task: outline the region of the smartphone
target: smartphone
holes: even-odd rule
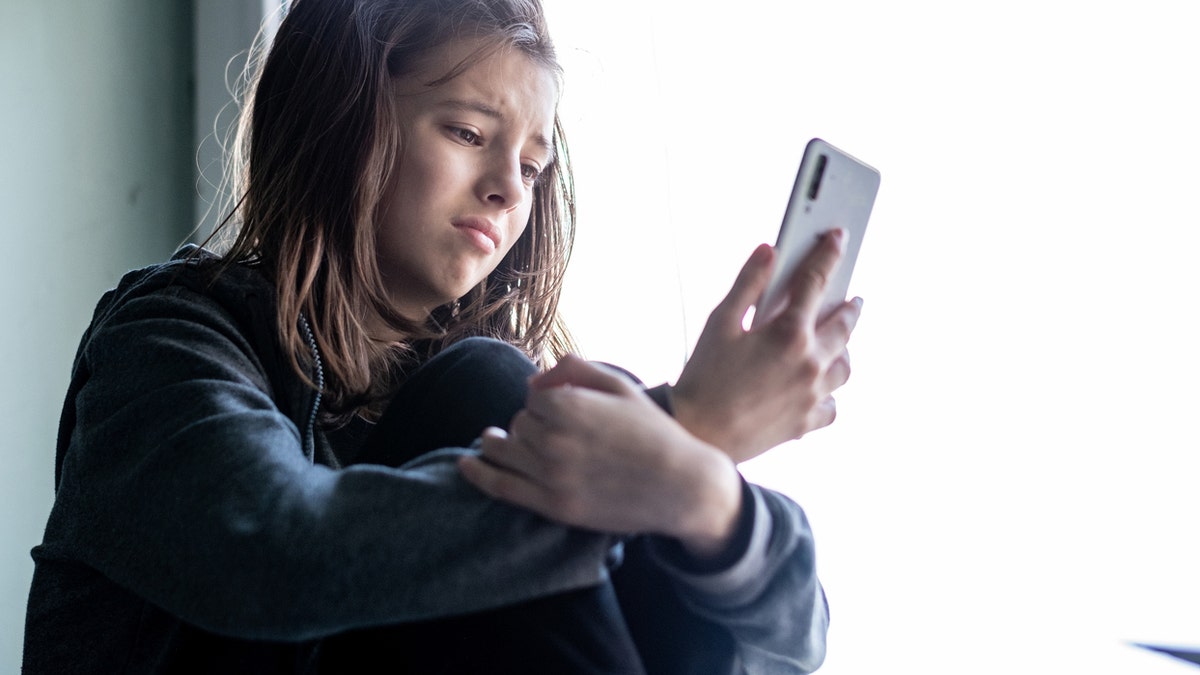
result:
[[[820,316],[825,316],[845,300],[851,276],[880,183],[880,175],[877,170],[820,139],[814,137],[806,146],[776,244],[776,262],[769,285],[756,305],[752,326],[767,322],[782,311],[789,299],[787,284],[798,266],[824,233],[839,228],[846,229],[845,252],[829,283],[822,301]]]

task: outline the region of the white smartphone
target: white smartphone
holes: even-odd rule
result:
[[[845,253],[828,284],[819,315],[824,316],[845,300],[851,276],[880,183],[880,173],[873,168],[820,139],[814,138],[806,146],[776,244],[776,263],[768,287],[756,305],[752,326],[767,322],[783,310],[789,299],[787,284],[797,267],[825,232],[840,228],[846,229]]]

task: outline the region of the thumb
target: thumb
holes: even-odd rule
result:
[[[743,266],[730,290],[723,300],[719,303],[710,316],[710,321],[715,320],[724,327],[731,325],[741,329],[742,321],[751,306],[759,300],[770,278],[775,256],[774,250],[768,244],[761,244],[755,250]]]

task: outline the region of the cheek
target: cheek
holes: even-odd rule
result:
[[[438,181],[435,173],[436,167],[427,162],[420,162],[418,153],[409,153],[413,159],[402,158],[395,171],[393,181],[385,197],[386,209],[378,226],[377,237],[390,237],[389,232],[405,231],[418,228],[425,219],[425,215],[430,207],[429,200],[431,194],[437,194]]]
[[[430,188],[437,185],[439,175],[444,169],[443,162],[439,161],[436,145],[432,145],[426,134],[415,131],[409,131],[404,134],[404,138],[395,167],[395,193],[404,197],[409,204],[404,207],[409,210],[421,203],[411,201],[429,194]]]
[[[510,239],[515,244],[528,234],[528,230],[532,227],[529,222],[530,218],[531,208],[527,207],[522,207],[517,217],[513,219],[512,231]]]

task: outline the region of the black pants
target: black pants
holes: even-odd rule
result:
[[[614,573],[612,583],[541,598],[495,610],[425,622],[356,631],[324,640],[319,650],[322,672],[505,673],[729,673],[732,667],[733,642],[725,630],[688,612],[670,589],[669,579],[649,560],[639,539],[627,543],[625,563]],[[444,447],[468,447],[488,425],[507,428],[513,416],[524,406],[528,379],[537,369],[519,350],[498,341],[476,338],[455,344],[424,365],[407,380],[364,444],[358,461],[397,466],[425,453]]]

